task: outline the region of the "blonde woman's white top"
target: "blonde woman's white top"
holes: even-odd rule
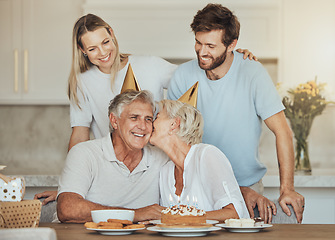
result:
[[[156,101],[163,99],[163,89],[168,87],[171,78],[177,66],[168,62],[161,58],[153,56],[136,56],[130,55],[127,65],[121,70],[117,74],[112,91],[110,74],[102,73],[95,65],[89,70],[79,75],[79,79],[84,95],[78,89],[77,92],[81,109],[80,110],[76,104],[70,103],[70,117],[71,127],[81,126],[90,127],[95,138],[100,138],[108,134],[109,128],[108,107],[111,100],[120,92],[129,63],[130,63],[139,84],[142,90],[149,90],[153,95]]]

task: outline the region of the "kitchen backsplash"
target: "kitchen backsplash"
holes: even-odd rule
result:
[[[1,134],[0,141],[0,165],[5,165],[8,167],[1,173],[8,174],[36,174],[47,175],[60,174],[66,157],[68,142],[70,137],[71,131],[69,120],[69,106],[56,106],[52,105],[40,106],[36,105],[32,106],[5,105],[0,107],[0,130]]]

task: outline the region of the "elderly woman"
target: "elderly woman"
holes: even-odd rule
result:
[[[201,143],[203,132],[203,119],[199,111],[190,105],[178,101],[168,100],[163,100],[159,102],[159,112],[154,123],[154,130],[150,139],[150,143],[162,149],[169,157],[171,161],[164,165],[160,173],[160,204],[168,207],[171,203],[170,194],[175,199],[180,198],[181,204],[187,204],[194,205],[193,198],[197,199],[196,205],[207,212],[207,219],[223,221],[229,218],[249,218],[248,212],[237,182],[230,164],[227,158],[219,149],[214,146]]]

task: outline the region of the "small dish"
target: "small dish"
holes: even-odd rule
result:
[[[215,225],[223,228],[230,232],[240,232],[238,233],[244,232],[249,233],[254,232],[258,232],[266,228],[269,228],[273,226],[274,225],[269,224],[265,224],[257,225],[253,227],[236,227],[226,226],[226,224],[217,224]]]
[[[218,227],[214,227],[216,226],[206,229],[161,229],[160,227],[154,226],[152,227],[148,227],[147,230],[150,231],[157,232],[163,235],[163,236],[178,237],[192,237],[205,236],[211,232],[214,231],[220,230],[222,228]]]
[[[135,231],[142,230],[146,228],[144,227],[145,228],[129,229],[104,229],[90,228],[86,228],[87,230],[91,230],[96,231],[101,234],[104,235],[127,235],[133,233]]]

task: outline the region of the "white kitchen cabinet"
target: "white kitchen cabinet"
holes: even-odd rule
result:
[[[1,35],[0,54],[0,104],[64,104],[68,103],[66,94],[67,88],[67,79],[70,71],[72,52],[71,47],[72,29],[75,21],[81,15],[82,11],[81,7],[83,0],[0,0],[0,31]]]

